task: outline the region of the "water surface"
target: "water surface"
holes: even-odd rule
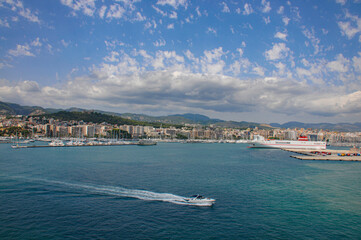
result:
[[[136,146],[114,146],[92,147],[13,149],[7,144],[0,144],[0,239],[176,239],[311,239],[361,239],[361,164],[356,162],[322,162],[297,160],[289,157],[290,153],[281,150],[249,149],[243,144],[196,144],[160,143],[155,146],[144,147]],[[174,203],[173,199],[190,196],[194,194],[199,194],[216,199],[216,204],[212,207],[191,206]]]

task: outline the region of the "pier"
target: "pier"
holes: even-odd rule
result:
[[[345,150],[318,150],[320,151],[301,149],[284,149],[282,150],[287,151],[299,154],[300,155],[293,155],[290,157],[295,158],[301,160],[305,160],[326,161],[354,161],[361,162],[360,149],[357,149],[353,148],[355,149]]]

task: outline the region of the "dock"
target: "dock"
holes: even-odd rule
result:
[[[328,161],[352,161],[361,162],[360,150],[358,148],[358,151],[354,149],[346,150],[317,150],[295,149],[284,149],[282,150],[287,151],[299,154],[300,155],[292,155],[291,157],[296,159],[303,160]]]

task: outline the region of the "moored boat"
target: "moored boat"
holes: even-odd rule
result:
[[[326,142],[318,141],[308,141],[308,138],[304,136],[301,136],[298,141],[292,140],[265,140],[263,136],[256,135],[253,140],[248,143],[250,143],[249,147],[252,148],[272,148],[293,149],[326,149]]]
[[[148,146],[155,145],[158,143],[156,141],[150,140],[140,140],[138,143],[138,145],[143,146]]]

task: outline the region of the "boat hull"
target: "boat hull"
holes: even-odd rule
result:
[[[205,198],[201,199],[189,198],[185,198],[184,201],[184,203],[191,204],[191,205],[204,206],[211,206],[215,203],[215,199]]]

